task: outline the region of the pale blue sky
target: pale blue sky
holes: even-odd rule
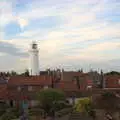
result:
[[[74,70],[82,68],[86,71],[92,68],[98,70],[102,69],[105,71],[116,70],[120,71],[120,53],[119,55],[120,47],[120,0],[0,0],[0,71],[5,70],[11,70],[22,71],[27,68],[28,68],[29,56],[28,52],[30,43],[34,40],[38,41],[40,51],[39,53],[40,69],[42,70],[48,68],[54,68],[58,67],[63,68],[67,70]]]

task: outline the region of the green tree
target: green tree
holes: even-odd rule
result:
[[[12,76],[16,76],[17,74],[18,73],[12,70],[10,74]]]
[[[65,96],[63,92],[55,89],[43,89],[45,90],[41,90],[38,94],[37,92],[37,99],[39,100],[41,108],[44,110],[45,114],[47,114],[49,116],[54,116],[55,112],[57,109],[57,108],[62,101],[65,101]]]
[[[29,70],[27,68],[24,73],[25,76],[29,76]]]
[[[105,74],[106,75],[120,75],[120,72],[114,71],[112,71]]]
[[[25,72],[24,72],[19,75],[26,76],[26,77],[29,76],[29,70],[27,69],[26,68]]]

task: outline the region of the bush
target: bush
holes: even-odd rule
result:
[[[29,110],[29,114],[30,116],[39,115],[43,115],[44,112],[45,111],[39,108],[33,108]]]
[[[14,113],[11,112],[7,112],[1,116],[0,119],[1,120],[9,120],[16,119],[17,118]]]
[[[52,116],[54,116],[55,111],[60,109],[64,107],[64,105],[65,104],[61,103],[65,101],[65,96],[64,92],[56,89],[52,89],[51,88],[47,89],[44,89],[39,92],[38,91],[36,96],[39,102],[41,107],[47,115]]]
[[[72,112],[72,108],[65,108],[61,110],[57,112],[56,111],[56,115],[57,117],[61,117]]]
[[[79,100],[78,100],[76,104],[74,106],[74,110],[77,112],[88,112],[88,111],[90,108],[91,102],[90,98],[83,98]]]
[[[6,110],[8,111],[6,112],[12,113],[17,117],[21,116],[20,115],[20,110],[16,108],[10,108]]]
[[[20,111],[18,109],[14,108],[8,108],[0,118],[0,120],[9,120],[18,118],[20,115]]]
[[[0,116],[2,116],[5,112],[5,110],[1,108],[0,109]]]
[[[0,102],[0,116],[1,116],[5,113],[7,108],[8,108],[8,105],[6,103],[2,102]]]
[[[110,92],[106,92],[101,95],[106,98],[112,97],[116,97],[114,93]]]

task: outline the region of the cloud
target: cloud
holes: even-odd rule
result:
[[[9,71],[14,70],[18,72],[22,72],[23,71],[27,68],[28,68],[28,63],[27,65],[28,61],[24,60],[24,62],[22,59],[22,62],[19,56],[15,56],[8,54],[7,55],[5,54],[1,56],[0,57],[0,64],[1,68],[0,66],[0,71]]]
[[[18,17],[15,13],[14,11],[13,13],[14,9],[13,6],[15,6],[16,2],[15,0],[7,1],[8,0],[4,0],[0,1],[0,22],[1,20],[0,25],[1,29],[2,28],[8,24],[12,22],[16,22],[20,25],[21,29],[28,25],[28,21],[23,18]]]
[[[9,1],[9,2],[5,0],[6,1],[1,0],[3,1],[0,1],[0,19],[1,23],[0,21],[0,27],[5,25],[14,20],[14,17],[12,13],[12,2]]]
[[[3,53],[15,56],[23,57],[27,56],[27,53],[24,53],[20,51],[21,50],[17,48],[13,45],[9,43],[5,42],[0,42],[0,52]]]
[[[98,44],[94,45],[93,45],[88,48],[84,49],[85,52],[89,52],[87,51],[91,52],[95,52],[102,51],[109,50],[117,48],[120,44],[120,42],[105,42],[101,43]]]
[[[22,6],[24,3],[24,9],[19,7],[19,12],[14,11],[12,6],[13,2],[4,2],[2,9],[2,20],[5,22],[1,23],[5,25],[13,21],[19,23],[21,29],[20,33],[11,38],[6,39],[8,40],[4,40],[5,32],[3,28],[1,31],[1,40],[2,42],[0,50],[9,55],[16,57],[20,56],[20,62],[22,67],[26,66],[23,61],[28,61],[28,57],[24,54],[28,53],[29,48],[32,41],[37,40],[39,45],[40,53],[39,52],[40,60],[40,67],[41,69],[49,67],[49,66],[54,67],[58,65],[63,66],[67,68],[77,68],[80,66],[86,68],[91,64],[96,68],[106,64],[106,69],[110,69],[109,64],[111,59],[119,59],[120,57],[118,53],[120,42],[119,43],[120,37],[119,33],[120,29],[120,19],[117,19],[117,22],[112,21],[115,20],[119,10],[120,8],[118,7],[119,3],[108,2],[103,0],[99,1],[100,0],[87,0],[83,1],[75,0],[65,0],[57,1],[53,0],[49,1],[41,1],[35,0],[37,1],[27,1],[27,3],[22,1]],[[52,19],[55,19],[56,25],[49,26],[50,23],[53,22]],[[18,63],[16,63],[16,69],[20,68]],[[45,29],[44,24],[46,24],[46,28]],[[9,6],[7,10],[6,9],[7,6]],[[113,64],[112,68],[115,66]],[[47,19],[47,22],[44,21]],[[38,22],[38,24],[34,23]],[[17,10],[17,5],[16,8]],[[5,11],[4,9],[5,6]],[[108,18],[109,15],[109,20]],[[1,55],[2,57],[2,52]]]
[[[118,55],[118,52],[114,53],[110,52],[112,51],[110,50],[115,51],[119,50],[118,47],[120,44],[120,42],[105,42],[101,43],[89,46],[88,48],[83,49],[79,49],[75,51],[74,55],[72,55],[68,56],[68,59],[73,60],[78,60],[76,59],[81,60],[87,60],[93,62],[101,62],[113,59],[113,58],[115,59],[120,58],[120,55]],[[77,54],[81,53],[80,54],[80,55]]]
[[[17,18],[17,21],[21,28],[22,29],[26,26],[28,25],[28,21],[22,18]]]

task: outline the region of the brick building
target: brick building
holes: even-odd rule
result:
[[[106,75],[104,78],[105,89],[106,88],[120,88],[120,75]]]
[[[38,76],[18,76],[4,77],[0,77],[0,100],[5,101],[12,105],[19,105],[21,100],[27,100],[29,104],[29,106],[33,106],[36,104],[35,97],[36,92],[42,90],[40,89],[54,88],[63,90],[68,98],[71,100],[71,97],[75,95],[79,95],[80,92],[84,92],[83,93],[93,86],[94,86],[94,84],[88,73],[74,72],[69,72],[63,71],[65,72],[56,71],[52,71],[54,72],[49,72],[49,74],[46,73]],[[104,76],[104,88],[110,89],[111,88],[115,88],[119,89],[120,87],[120,75],[106,75],[108,76]]]

